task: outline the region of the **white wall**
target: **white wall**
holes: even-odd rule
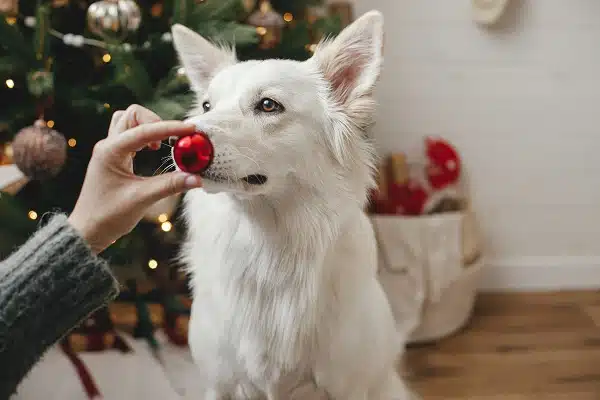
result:
[[[356,0],[357,15],[374,7],[383,11],[386,18],[385,70],[379,86],[380,114],[375,134],[383,152],[419,148],[423,135],[442,135],[455,144],[462,154],[467,169],[473,204],[482,223],[490,264],[483,286],[497,288],[539,288],[600,287],[600,0],[514,0],[501,29],[491,31],[479,28],[471,19],[471,0]]]

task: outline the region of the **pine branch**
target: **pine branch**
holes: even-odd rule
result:
[[[115,47],[111,52],[112,59],[115,67],[116,76],[115,81],[126,87],[132,92],[139,102],[144,102],[152,98],[152,83],[144,65],[130,52],[126,51],[119,47]]]
[[[35,61],[34,55],[29,44],[18,29],[16,25],[9,25],[6,18],[0,18],[0,47],[4,48],[9,55],[15,58],[15,60],[24,64],[29,65],[33,64]]]

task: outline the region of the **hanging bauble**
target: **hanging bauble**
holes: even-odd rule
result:
[[[26,176],[32,179],[41,180],[47,179],[56,176],[61,170],[65,163],[67,154],[67,144],[63,135],[47,127],[45,121],[39,120],[32,126],[24,128],[15,136],[12,144],[13,158],[16,165]]]
[[[106,40],[122,40],[126,38],[128,34],[137,31],[141,22],[141,15],[140,8],[134,0],[100,0],[90,5],[87,11],[87,22],[89,30],[93,33]]]
[[[260,6],[258,10],[251,14],[247,21],[249,24],[257,27],[257,33],[260,35],[261,39],[259,47],[263,49],[269,49],[274,47],[281,42],[282,30],[285,23],[283,18],[280,14],[273,10],[272,6],[269,0],[261,0]]]
[[[0,0],[0,14],[4,14],[6,16],[14,16],[18,14],[18,0]]]

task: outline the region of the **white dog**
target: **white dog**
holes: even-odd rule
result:
[[[336,400],[407,400],[408,391],[396,373],[396,362],[403,343],[397,331],[390,306],[376,276],[376,244],[370,223],[363,211],[368,191],[373,185],[374,152],[364,133],[371,123],[375,107],[372,92],[382,64],[383,17],[374,10],[358,19],[335,39],[321,43],[312,58],[304,62],[281,60],[237,62],[234,51],[214,45],[180,24],[173,27],[174,45],[199,100],[189,119],[210,136],[216,149],[212,166],[203,174],[205,187],[186,195],[186,219],[190,229],[183,255],[192,277],[194,297],[189,335],[191,349],[199,370],[197,377],[205,387],[198,399],[292,399],[292,385],[310,382]]]

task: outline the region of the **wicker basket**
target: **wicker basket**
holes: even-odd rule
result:
[[[371,219],[377,236],[380,254],[379,275],[381,283],[388,296],[401,333],[412,343],[438,340],[455,332],[467,323],[472,312],[484,260],[481,254],[478,229],[472,214],[466,211],[415,217],[387,216],[373,215]]]

